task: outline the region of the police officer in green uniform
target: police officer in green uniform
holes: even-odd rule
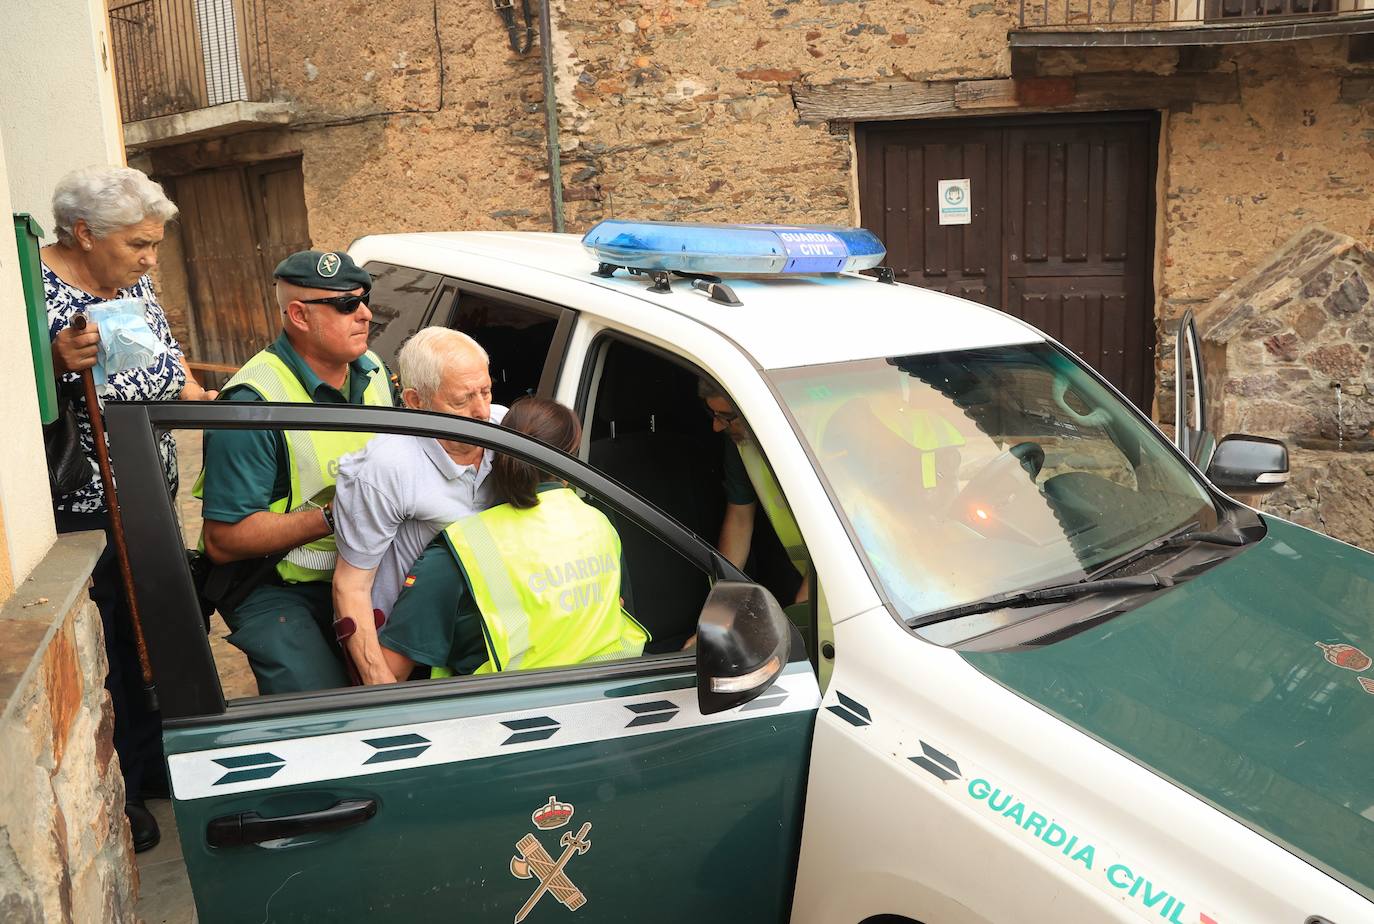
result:
[[[726,505],[717,547],[730,562],[742,571],[751,551],[754,525],[758,507],[762,504],[771,525],[792,564],[802,579],[793,603],[803,603],[809,599],[809,561],[800,530],[776,480],[760,451],[753,435],[732,401],[710,380],[700,379],[698,392],[711,414],[713,430],[728,437],[722,459]]]
[[[208,430],[204,442],[204,468],[196,492],[203,500],[203,541],[206,553],[217,566],[279,557],[274,569],[240,567],[257,585],[224,615],[231,632],[228,640],[247,655],[262,694],[312,690],[346,685],[348,681],[331,626],[333,613],[330,583],[335,556],[331,502],[339,457],[362,448],[373,434],[340,432]],[[306,251],[287,256],[275,269],[276,294],[282,317],[282,333],[272,344],[252,357],[223,388],[220,400],[395,406],[396,401],[387,369],[367,347],[371,277],[345,253]]]
[[[623,562],[619,537],[604,514],[583,502],[565,484],[549,480],[530,464],[498,453],[490,475],[502,504],[456,522],[440,533],[413,566],[379,637],[388,667],[396,677],[407,677],[415,664],[430,666],[433,677],[537,668],[638,657],[649,635],[622,607]],[[512,405],[502,425],[573,453],[580,445],[580,425],[570,409],[547,399],[527,396]]]

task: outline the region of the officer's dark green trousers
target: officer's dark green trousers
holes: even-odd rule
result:
[[[328,582],[285,585],[273,582],[257,588],[224,619],[231,631],[228,641],[248,656],[261,695],[344,687],[349,683],[332,627],[333,616],[332,587]]]

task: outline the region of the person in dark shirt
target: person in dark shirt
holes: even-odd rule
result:
[[[713,382],[702,378],[699,383],[699,395],[711,413],[713,430],[728,437],[723,452],[723,476],[726,502],[717,548],[732,564],[743,570],[750,554],[757,511],[761,501],[773,530],[802,579],[793,603],[803,603],[809,599],[808,559],[804,543],[794,517],[771,470],[758,447],[755,437],[735,405]]]

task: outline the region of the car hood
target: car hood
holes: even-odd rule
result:
[[[1017,693],[1179,785],[1374,900],[1374,609],[1374,555],[1267,516],[1267,536],[1249,549],[1141,607],[1071,637],[1040,648],[963,654],[973,666]]]

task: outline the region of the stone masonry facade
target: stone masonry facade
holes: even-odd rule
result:
[[[554,53],[568,230],[581,231],[603,217],[820,222],[859,221],[852,137],[847,121],[804,121],[794,97],[817,86],[1005,80],[1013,76],[1006,34],[1016,23],[1013,3],[877,0],[554,0]],[[342,247],[363,233],[450,229],[549,230],[542,82],[538,48],[521,57],[509,49],[500,19],[485,1],[398,0],[385,6],[281,0],[268,6],[275,96],[294,107],[290,131],[254,133],[190,145],[185,158],[206,163],[301,153],[312,236],[319,246]],[[1344,38],[1233,46],[1197,64],[1168,48],[1043,53],[1035,67],[1037,76],[1132,75],[1147,79],[1190,74],[1199,99],[1164,98],[1156,262],[1158,310],[1162,329],[1187,307],[1204,305],[1293,233],[1314,222],[1366,241],[1374,236],[1374,213],[1366,206],[1374,180],[1374,64],[1350,64]],[[969,109],[960,116],[1056,110],[1048,105]]]
[[[58,545],[0,611],[0,786],[0,921],[16,924],[48,922],[133,922],[137,877],[129,831],[123,814],[124,788],[112,737],[113,712],[103,684],[106,671],[100,616],[86,593],[86,581],[104,540],[98,533],[59,538]]]
[[[1312,227],[1295,235],[1253,271],[1233,284],[1199,315],[1200,332],[1205,340],[1216,428],[1284,439],[1293,454],[1291,483],[1267,499],[1269,509],[1347,541],[1374,549],[1374,358],[1374,251],[1350,236]]]

